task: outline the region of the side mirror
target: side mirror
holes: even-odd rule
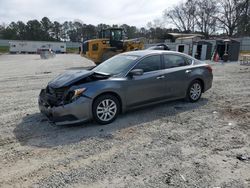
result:
[[[134,76],[139,76],[143,75],[143,69],[135,69],[129,72],[129,76],[133,77]]]

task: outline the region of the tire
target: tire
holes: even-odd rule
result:
[[[102,95],[99,97],[94,101],[92,111],[94,120],[98,123],[103,125],[108,124],[114,121],[117,117],[120,111],[120,103],[118,99],[114,96],[109,94],[104,94],[106,95]]]
[[[201,98],[202,92],[202,85],[200,81],[196,80],[192,81],[194,82],[191,82],[190,86],[188,88],[186,96],[187,101],[192,102],[192,103],[196,102]]]

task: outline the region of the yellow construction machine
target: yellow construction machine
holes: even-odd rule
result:
[[[97,65],[117,54],[124,52],[143,49],[144,47],[143,41],[140,39],[124,39],[124,30],[121,28],[107,28],[109,29],[104,29],[99,32],[99,37],[98,39],[94,39],[83,41],[81,48],[81,55],[95,62]]]

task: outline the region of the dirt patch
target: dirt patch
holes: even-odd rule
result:
[[[249,123],[249,127],[250,125],[250,105],[248,104],[244,104],[240,106],[226,106],[226,107],[221,109],[222,115],[232,119],[237,120],[237,122]]]

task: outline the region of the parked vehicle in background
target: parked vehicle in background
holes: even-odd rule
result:
[[[96,39],[86,40],[82,43],[81,50],[81,55],[95,62],[97,65],[114,56],[121,53],[130,51],[141,50],[144,48],[144,44],[142,40],[140,38],[130,39],[125,39],[124,29],[120,28],[107,28],[109,29],[104,29],[99,32],[99,37]]]
[[[55,53],[53,50],[49,49],[44,49],[39,52],[40,54],[41,59],[45,59],[54,58],[56,54]]]
[[[65,72],[49,82],[46,88],[41,90],[39,98],[39,105],[40,111],[44,114],[53,122],[57,124],[69,124],[82,122],[93,118],[97,122],[101,124],[108,124],[115,120],[119,113],[132,109],[161,102],[185,98],[190,102],[194,102],[198,101],[203,93],[212,87],[213,74],[210,66],[185,54],[171,51],[146,50],[129,52],[117,55],[107,60],[103,63],[91,70],[78,70]]]
[[[157,44],[157,45],[149,47],[149,48],[146,49],[148,50],[170,50],[170,49],[167,45],[163,44]]]

